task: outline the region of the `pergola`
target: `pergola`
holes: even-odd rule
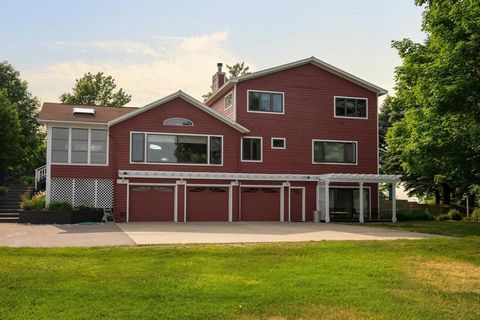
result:
[[[364,174],[333,173],[316,175],[312,174],[272,174],[250,173],[206,172],[189,172],[167,171],[122,170],[118,170],[118,175],[122,180],[130,178],[170,178],[183,180],[184,179],[216,179],[247,180],[264,180],[289,182],[292,181],[302,181],[317,182],[317,210],[321,211],[325,213],[325,222],[330,223],[329,200],[329,191],[330,183],[357,183],[359,186],[359,201],[360,207],[359,222],[364,223],[363,190],[364,183],[388,183],[392,184],[392,221],[397,222],[396,211],[396,195],[395,193],[396,185],[400,179],[400,175]]]
[[[397,222],[396,211],[396,185],[400,179],[399,175],[366,174],[356,174],[334,173],[319,175],[319,183],[323,183],[324,191],[324,208],[316,208],[321,209],[325,212],[325,222],[330,223],[329,192],[329,187],[330,183],[358,183],[359,187],[359,223],[364,223],[364,207],[363,203],[364,199],[363,194],[363,187],[364,183],[390,183],[392,186],[392,222]],[[322,194],[317,194],[317,199],[321,198]],[[317,192],[321,193],[319,188]],[[321,199],[319,203],[322,203]]]

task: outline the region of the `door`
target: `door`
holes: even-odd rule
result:
[[[173,186],[130,186],[129,205],[129,221],[174,221],[174,197],[175,191]]]
[[[290,190],[290,221],[295,221],[293,222],[301,221],[305,221],[304,218],[304,188],[299,188],[291,187]]]
[[[228,221],[229,197],[229,187],[212,187],[204,186],[197,187],[187,187],[187,221]]]
[[[280,188],[260,187],[243,187],[241,190],[241,221],[280,221],[280,198]]]

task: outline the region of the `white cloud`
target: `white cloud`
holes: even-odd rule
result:
[[[34,94],[44,101],[57,101],[61,93],[70,91],[75,80],[87,72],[94,73],[100,71],[113,76],[118,86],[124,88],[132,97],[131,106],[141,106],[179,90],[185,91],[198,99],[209,90],[211,83],[211,77],[216,70],[216,62],[222,62],[230,64],[243,60],[231,52],[224,46],[228,36],[228,32],[218,32],[210,34],[187,37],[155,36],[157,43],[147,44],[128,41],[102,41],[98,47],[104,50],[113,52],[111,59],[101,62],[91,62],[80,59],[41,66],[35,69],[23,70],[22,75],[29,83]],[[147,61],[139,62],[134,59],[120,59],[114,54],[119,51],[135,56],[140,53],[152,57]],[[253,63],[245,62],[254,69]]]

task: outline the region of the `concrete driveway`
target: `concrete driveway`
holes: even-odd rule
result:
[[[40,225],[0,224],[0,246],[17,247],[65,247],[80,246],[84,247],[97,246],[102,246],[162,244],[227,243],[284,242],[335,240],[383,240],[432,238],[441,236],[357,225],[333,224],[262,222],[242,222],[228,223],[216,222],[161,223],[149,222],[147,223],[137,223],[78,225]]]

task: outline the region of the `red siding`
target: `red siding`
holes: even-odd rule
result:
[[[228,118],[233,119],[235,118],[234,111],[234,103],[233,90],[228,92],[224,95],[220,97],[215,101],[211,104],[211,108],[215,110]],[[225,109],[225,97],[230,94],[232,94],[232,104],[229,108]]]
[[[331,173],[377,173],[377,94],[312,65],[308,64],[302,66],[245,81],[238,83],[236,91],[237,99],[237,122],[250,129],[249,136],[263,136],[263,163],[241,163],[241,172],[288,173],[308,173],[312,174]],[[312,139],[341,140],[358,141],[358,165],[336,165],[312,164]],[[285,114],[268,114],[247,112],[247,90],[254,90],[277,91],[285,93]],[[368,98],[368,120],[334,118],[334,96],[348,96]],[[271,137],[286,137],[286,150],[271,149]]]

